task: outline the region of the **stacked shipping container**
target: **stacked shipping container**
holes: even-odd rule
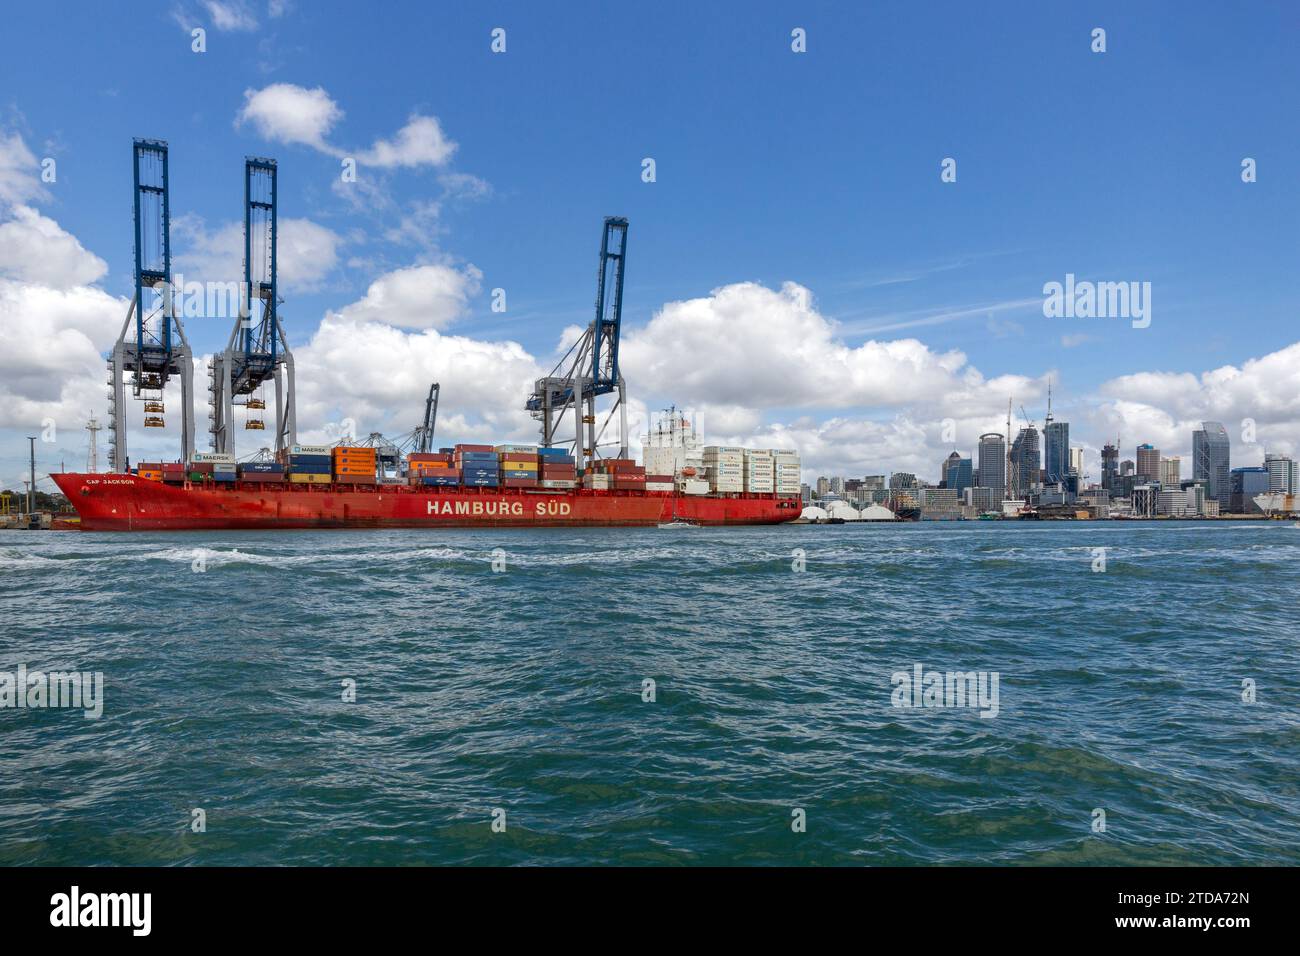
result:
[[[375,485],[377,481],[377,452],[375,448],[362,446],[338,446],[332,449],[332,468],[334,481],[339,484],[362,485]]]

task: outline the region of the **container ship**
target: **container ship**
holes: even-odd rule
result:
[[[51,476],[78,512],[82,530],[95,531],[358,528],[647,526],[678,523],[708,526],[778,524],[800,516],[798,457],[792,451],[713,446],[702,450],[699,465],[675,463],[692,460],[695,448],[647,448],[647,457],[674,468],[667,474],[652,474],[629,458],[593,460],[580,476],[574,458],[565,449],[533,446],[463,444],[429,453],[411,453],[401,464],[402,475],[385,475],[377,448],[359,445],[293,446],[277,459],[236,463],[231,455],[197,452],[189,463],[147,463],[127,473],[94,474],[64,473]]]

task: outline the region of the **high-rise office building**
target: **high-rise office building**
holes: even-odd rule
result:
[[[1148,442],[1137,446],[1136,455],[1137,460],[1136,473],[1139,479],[1147,482],[1160,480],[1160,463],[1161,459],[1160,450]]]
[[[821,498],[826,497],[830,492],[830,479],[826,477],[819,477],[816,482],[816,497]]]
[[[839,476],[830,477],[829,488],[831,493],[837,495],[842,495],[844,491],[844,479]]]
[[[1120,472],[1120,476],[1125,476],[1134,475],[1135,471],[1135,464],[1132,460],[1126,459],[1121,463]]]
[[[1163,487],[1172,488],[1178,487],[1181,480],[1181,457],[1176,456],[1161,459],[1159,479]]]
[[[1044,429],[1044,455],[1043,468],[1047,486],[1066,482],[1069,472],[1069,423],[1048,420]]]
[[[943,463],[941,472],[942,484],[944,488],[956,490],[959,498],[964,489],[973,486],[973,476],[972,459],[963,457],[954,450]]]
[[[1218,501],[1222,510],[1227,510],[1231,503],[1231,491],[1229,479],[1230,465],[1230,441],[1225,428],[1220,422],[1202,422],[1202,429],[1193,432],[1193,478],[1205,479],[1207,484],[1207,497]]]
[[[1030,493],[1038,485],[1041,462],[1038,430],[1032,424],[1021,428],[1012,445],[1010,456],[1010,497],[1020,499]]]
[[[1000,494],[1005,494],[1007,487],[1007,453],[1006,440],[1001,433],[987,433],[980,436],[978,449],[979,463],[979,486],[995,489]]]
[[[1300,494],[1300,483],[1298,483],[1297,462],[1288,456],[1277,454],[1266,454],[1264,466],[1267,470],[1269,482],[1268,492],[1280,492],[1293,495]]]
[[[1070,471],[1079,476],[1083,476],[1084,470],[1083,461],[1084,449],[1078,446],[1070,448]]]
[[[1254,501],[1255,496],[1264,494],[1270,490],[1270,477],[1268,468],[1261,466],[1233,468],[1230,473],[1230,502],[1228,510],[1234,513],[1254,514],[1262,511]]]
[[[1107,443],[1103,448],[1101,453],[1102,463],[1102,487],[1108,491],[1112,489],[1118,476],[1118,447]]]

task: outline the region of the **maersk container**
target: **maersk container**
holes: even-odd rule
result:
[[[191,455],[191,462],[231,464],[235,464],[235,459],[233,455],[222,453],[196,452]]]
[[[291,456],[299,455],[324,456],[329,456],[333,450],[330,445],[316,445],[296,444],[290,446],[289,452]]]

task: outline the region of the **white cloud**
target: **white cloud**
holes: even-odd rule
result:
[[[55,289],[39,285],[0,279],[0,428],[32,428],[48,417],[65,429],[81,421],[92,408],[101,409],[105,406],[105,365],[102,352],[112,346],[125,318],[128,301],[90,287]]]
[[[332,312],[305,346],[295,349],[295,365],[300,392],[299,417],[301,430],[320,429],[328,422],[351,417],[362,433],[377,429],[394,434],[409,431],[421,417],[430,382],[441,383],[438,433],[464,440],[536,439],[537,425],[522,408],[532,381],[544,372],[531,355],[515,342],[484,342],[467,337],[443,334],[431,328],[414,333]]]
[[[28,206],[20,205],[13,209],[13,219],[0,224],[0,276],[62,289],[85,285],[99,280],[108,270],[103,260],[84,249],[76,238],[63,230],[57,223]]]
[[[645,328],[625,333],[621,351],[622,370],[633,385],[682,403],[742,406],[748,408],[795,408],[920,407],[971,416],[996,412],[1013,392],[1027,399],[1038,394],[1041,384],[1025,376],[1007,376],[987,381],[959,351],[935,352],[917,339],[870,340],[854,348],[837,339],[835,324],[815,310],[808,289],[787,281],[778,292],[748,281],[716,289],[707,297],[665,304]]]
[[[322,87],[310,89],[288,83],[276,83],[259,90],[245,89],[245,104],[235,119],[237,127],[247,122],[252,123],[264,138],[278,142],[304,144],[335,156],[339,153],[326,143],[325,138],[344,113]]]
[[[342,309],[341,316],[350,321],[361,323],[379,323],[413,329],[444,328],[466,313],[469,299],[480,290],[481,272],[472,265],[459,269],[444,265],[418,265],[387,273],[372,283],[362,299]]]
[[[243,274],[243,224],[238,222],[227,223],[210,232],[201,218],[190,215],[176,218],[173,222],[173,233],[185,247],[174,256],[174,270],[186,281],[239,281]],[[338,264],[342,238],[331,230],[308,219],[284,218],[279,220],[278,255],[277,260],[280,288],[286,292],[302,292],[316,290]]]
[[[5,205],[45,198],[46,193],[37,174],[39,167],[38,160],[25,143],[21,135],[17,132],[7,135],[0,131],[0,212]]]
[[[202,5],[212,19],[212,23],[218,30],[232,32],[245,32],[257,29],[257,19],[242,0],[203,0]]]
[[[424,165],[442,166],[449,162],[458,145],[446,137],[437,118],[415,114],[411,116],[406,125],[401,129],[393,140],[377,140],[370,149],[361,153],[357,158],[364,164],[385,168],[400,167],[414,167]]]

